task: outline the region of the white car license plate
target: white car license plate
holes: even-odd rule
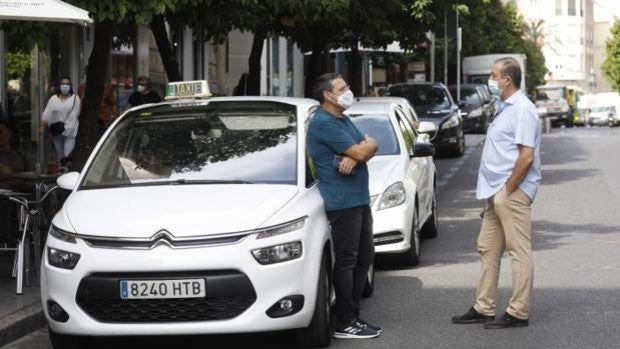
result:
[[[121,299],[155,299],[178,298],[196,298],[205,297],[206,293],[205,279],[180,279],[176,280],[120,280],[120,293]]]

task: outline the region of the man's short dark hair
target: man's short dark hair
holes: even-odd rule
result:
[[[514,83],[516,88],[520,88],[522,75],[522,70],[517,60],[513,58],[509,57],[505,57],[499,59],[495,61],[496,64],[500,64],[502,74],[509,76]]]
[[[323,91],[327,91],[332,92],[333,88],[333,81],[341,77],[341,75],[334,73],[327,73],[320,76],[315,80],[312,93],[312,97],[318,101],[322,104],[324,101]]]

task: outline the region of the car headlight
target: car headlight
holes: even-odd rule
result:
[[[386,189],[382,196],[378,209],[379,210],[385,209],[397,206],[405,202],[406,197],[406,193],[404,185],[402,182],[397,182],[392,185]]]
[[[459,120],[457,115],[453,115],[449,120],[445,122],[441,125],[441,129],[445,129],[457,127],[459,124]]]
[[[80,258],[80,254],[70,252],[53,248],[48,247],[47,252],[48,260],[51,265],[59,268],[72,270],[76,266]]]
[[[303,228],[305,224],[305,220],[309,217],[305,216],[295,220],[281,224],[257,230],[256,233],[258,233],[257,239],[265,238],[283,234],[298,230]]]
[[[65,231],[53,225],[51,225],[49,231],[49,235],[53,236],[53,237],[62,241],[75,244],[76,242],[75,234]]]
[[[376,200],[378,197],[378,195],[374,195],[370,197],[370,201],[369,206],[372,207],[376,201]]]
[[[252,250],[252,254],[258,263],[265,265],[283,262],[293,260],[301,257],[302,253],[302,244],[299,240],[295,242],[292,242],[268,247]]]
[[[476,117],[480,117],[482,115],[482,111],[481,109],[478,109],[474,110],[468,114],[468,117],[472,118]]]

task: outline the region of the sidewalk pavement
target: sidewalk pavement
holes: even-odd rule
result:
[[[40,296],[40,289],[35,276],[31,276],[31,287],[24,287],[24,293],[20,295],[15,294],[16,286],[16,280],[11,277],[11,271],[13,264],[13,253],[0,253],[0,347],[42,327],[46,325],[46,321],[42,311]]]

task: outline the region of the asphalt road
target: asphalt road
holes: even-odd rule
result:
[[[543,183],[533,207],[535,279],[530,327],[506,330],[486,330],[480,325],[454,325],[450,323],[450,316],[466,311],[472,303],[479,267],[479,260],[475,250],[475,242],[481,222],[479,215],[483,205],[475,199],[475,185],[483,135],[468,135],[466,155],[462,158],[437,160],[439,184],[440,232],[436,239],[422,241],[422,262],[417,268],[396,268],[380,258],[374,296],[363,303],[362,318],[384,327],[384,335],[374,340],[333,340],[332,348],[618,348],[620,341],[618,322],[620,315],[620,183],[620,129],[596,128],[561,129],[543,135]],[[291,348],[293,337],[287,332],[230,336],[163,337],[153,338],[116,338],[97,340],[95,348]],[[50,348],[45,329],[4,347],[36,349]],[[509,259],[504,257],[498,297],[498,311],[503,311],[510,294]]]

